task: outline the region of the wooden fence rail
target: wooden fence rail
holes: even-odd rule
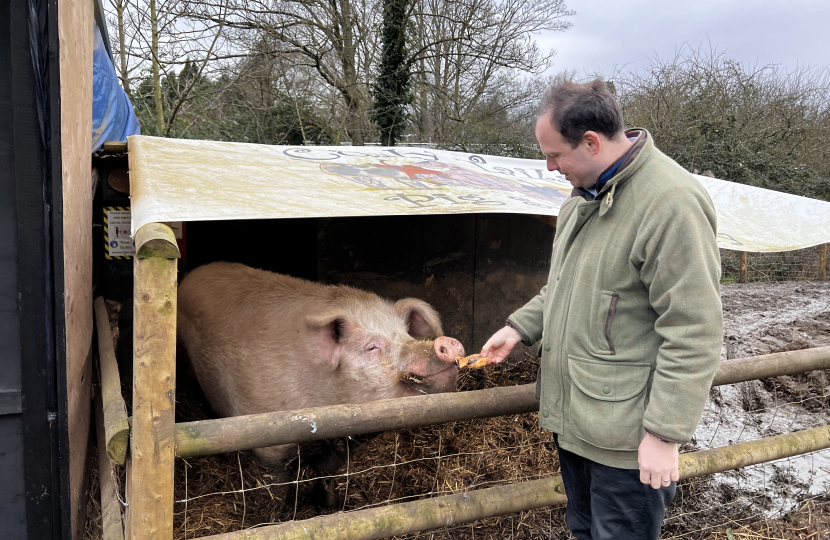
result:
[[[374,540],[468,522],[548,506],[562,505],[568,502],[559,475],[548,478],[376,508],[323,516],[300,521],[293,521],[271,526],[206,537],[205,540],[309,540]],[[830,425],[807,430],[714,449],[682,454],[680,458],[680,478],[686,479],[748,466],[830,448]]]
[[[127,415],[125,402],[122,395],[120,376],[117,363],[109,320],[104,299],[100,296],[94,299],[94,311],[98,336],[99,358],[101,381],[104,432],[107,454],[112,463],[119,465],[124,464],[129,443],[130,428]]]
[[[320,407],[176,424],[174,436],[177,456],[185,458],[282,444],[299,443],[338,437],[473,419],[531,412],[538,410],[534,384],[523,385],[457,393],[438,394],[343,405]],[[830,347],[824,347],[723,361],[714,377],[713,386],[775,376],[786,375],[830,368]]]
[[[96,437],[98,450],[98,466],[102,529],[102,540],[124,540],[124,533],[120,503],[117,497],[117,488],[114,480],[113,461],[107,449],[104,424],[105,420],[104,410],[100,391],[94,399]]]

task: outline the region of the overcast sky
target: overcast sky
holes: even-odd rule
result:
[[[565,0],[568,7],[577,13],[568,19],[573,23],[572,29],[537,37],[540,46],[558,51],[550,74],[566,70],[575,70],[578,76],[598,72],[609,77],[616,67],[626,71],[646,69],[655,55],[668,61],[684,43],[696,48],[702,43],[707,50],[710,43],[729,57],[749,65],[775,63],[791,69],[800,64],[823,68],[830,66],[830,0]]]

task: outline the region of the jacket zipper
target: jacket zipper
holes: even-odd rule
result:
[[[564,346],[568,323],[568,316],[573,297],[575,280],[572,279],[570,283],[570,290],[568,296],[568,303],[565,308],[558,347],[560,354]],[[559,375],[561,403],[560,411],[561,427],[561,431],[565,429],[564,413],[565,409],[564,394],[565,384],[563,366],[567,359],[563,362],[561,356],[559,359]],[[570,241],[567,252],[563,254],[562,264],[557,272],[557,276],[559,276],[563,267],[568,254],[576,241],[577,237],[587,223],[591,216],[587,216],[585,220],[574,233],[573,237],[569,239]],[[582,251],[577,252],[577,258],[575,262],[574,268],[575,276],[578,271],[581,259]],[[565,354],[567,357],[567,350]]]

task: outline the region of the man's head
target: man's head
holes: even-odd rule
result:
[[[615,100],[601,79],[585,84],[566,82],[555,83],[544,96],[540,105],[536,127],[536,136],[542,151],[546,155],[548,170],[559,170],[575,187],[590,187],[604,170],[614,162],[631,145],[623,133],[622,115]]]

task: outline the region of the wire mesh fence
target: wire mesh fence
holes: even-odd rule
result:
[[[322,475],[300,459],[292,463],[292,480],[280,483],[247,452],[176,460],[175,538],[194,538],[335,512],[357,510],[558,475],[558,460],[550,432],[538,430],[535,413],[387,432],[362,442],[343,439],[339,447],[346,452],[346,464],[333,474]],[[663,538],[713,539],[718,538],[828,538],[830,523],[830,451],[826,450],[683,482],[666,516]],[[683,451],[712,448],[829,423],[827,377],[824,371],[804,375],[781,377],[714,388],[694,440]],[[404,537],[441,539],[472,538],[569,538],[562,508],[545,508]],[[495,381],[524,383],[516,372],[526,370],[516,362],[484,377],[462,381],[467,387],[479,387]],[[772,528],[778,528],[774,536],[760,534]],[[87,538],[98,538],[92,529]]]
[[[819,280],[820,270],[820,254],[821,246],[815,246],[809,248],[791,251],[771,253],[747,253],[747,282],[753,282],[810,281]],[[720,249],[721,259],[722,279],[723,283],[738,283],[740,276],[740,251]],[[825,260],[825,272],[827,265]]]
[[[827,512],[827,494],[830,489],[830,449],[700,478],[691,479],[681,485],[676,498],[667,513],[664,529],[664,538],[709,538],[725,531],[782,519],[808,504]],[[713,388],[694,438],[683,450],[694,450],[720,447],[829,424],[830,418],[826,406],[829,397],[827,371],[817,371],[806,374],[769,378]],[[805,536],[776,536],[772,538],[801,538]],[[814,534],[813,538],[825,538]],[[815,532],[822,530],[817,526]]]
[[[333,474],[321,474],[302,456],[290,464],[292,477],[287,483],[261,467],[249,452],[177,460],[175,523],[176,538],[193,538],[341,511],[347,512],[558,475],[558,460],[551,433],[539,430],[534,413],[386,432],[363,440],[349,438],[331,443],[345,456],[346,463]],[[724,538],[762,538],[763,527],[781,527],[780,535],[765,538],[828,538],[819,519],[830,518],[827,494],[830,487],[830,449],[783,460],[682,482],[666,517],[663,538],[705,539]],[[828,381],[825,371],[713,388],[694,440],[683,447],[683,451],[703,450],[830,423]],[[439,539],[496,538],[571,538],[564,521],[564,508],[545,508],[402,537]],[[538,359],[525,358],[477,372],[465,372],[459,383],[462,390],[527,383],[533,378]],[[806,510],[814,522],[797,527],[785,520]],[[813,535],[793,536],[806,531]]]
[[[538,428],[536,414],[523,414],[387,432],[366,437],[345,438],[311,448],[289,464],[290,479],[262,467],[249,451],[176,461],[174,538],[196,538],[343,511],[347,512],[553,476],[560,472],[553,435]],[[710,540],[745,538],[830,540],[830,450],[826,450],[682,482],[664,522],[663,538]],[[695,437],[682,451],[704,450],[830,424],[830,375],[826,370],[722,386],[712,390]],[[438,539],[530,538],[561,539],[572,538],[564,522],[564,508],[548,507],[401,537]],[[539,358],[516,358],[488,369],[463,372],[458,382],[461,391],[533,383]],[[809,331],[830,341],[830,286],[814,284],[809,287],[811,311],[803,313],[824,326]],[[183,385],[177,391],[178,422],[208,418],[207,405]],[[343,465],[333,472],[320,473],[314,465],[330,449],[343,458]],[[769,295],[805,296],[803,284],[777,284],[765,292]],[[746,356],[747,344],[740,347],[729,338],[726,349],[727,357]],[[89,503],[90,523],[100,523],[95,503]],[[86,538],[100,538],[100,528],[89,527]],[[746,297],[744,306],[757,301],[757,297]],[[795,348],[821,345],[806,341]],[[124,487],[122,466],[119,485]],[[98,500],[92,491],[90,501]]]

